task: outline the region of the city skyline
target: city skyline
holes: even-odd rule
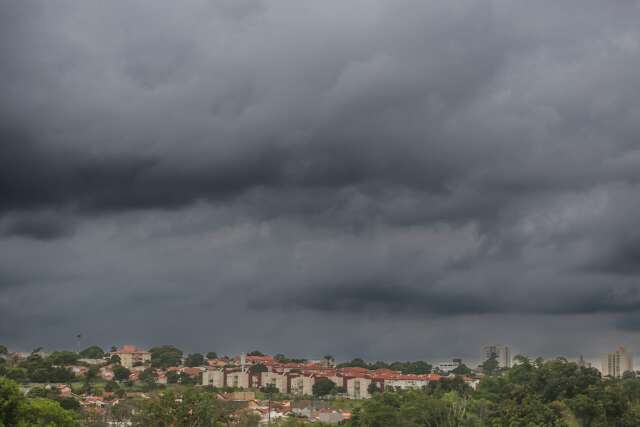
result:
[[[379,358],[383,360],[473,360],[486,343],[506,343],[514,354],[598,358],[623,344],[632,351],[640,347],[640,93],[640,8],[637,2],[585,0],[520,2],[496,0],[445,2],[406,0],[300,2],[295,0],[131,1],[87,2],[38,0],[0,4],[0,313],[0,344],[13,348],[75,348],[78,333],[84,343],[158,345],[169,343],[198,352],[218,348],[236,354],[250,346],[269,352]]]

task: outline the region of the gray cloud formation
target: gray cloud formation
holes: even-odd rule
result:
[[[497,0],[451,2],[391,1],[320,2],[220,0],[180,2],[22,2],[0,5],[0,92],[0,336],[12,346],[68,345],[77,329],[103,346],[132,340],[145,345],[171,341],[197,351],[208,336],[213,350],[240,351],[250,346],[311,356],[315,352],[392,358],[474,356],[480,343],[501,340],[533,354],[593,354],[630,337],[637,328],[640,204],[640,83],[636,74],[640,64],[640,9],[634,1],[521,2]],[[586,340],[578,331],[586,328],[604,338]]]

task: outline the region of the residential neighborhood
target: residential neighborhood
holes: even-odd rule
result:
[[[602,356],[601,373],[581,356],[573,361],[563,357],[546,360],[539,358],[532,360],[520,354],[512,358],[510,346],[491,343],[480,348],[480,364],[470,368],[461,357],[434,364],[424,361],[368,362],[360,358],[337,362],[329,353],[319,358],[294,358],[279,354],[269,355],[256,350],[234,355],[220,355],[216,352],[186,353],[171,344],[146,349],[139,345],[127,344],[105,350],[94,345],[79,351],[35,349],[31,352],[13,351],[0,344],[0,387],[3,394],[12,393],[29,404],[50,404],[46,418],[63,420],[50,425],[57,426],[117,426],[174,425],[177,415],[186,411],[189,418],[210,420],[196,425],[210,425],[215,420],[240,427],[301,426],[312,423],[317,426],[343,425],[355,427],[372,424],[362,420],[369,411],[376,416],[380,405],[392,405],[387,409],[393,413],[406,410],[393,404],[406,398],[410,408],[416,401],[427,406],[440,402],[451,409],[466,407],[469,399],[494,399],[510,387],[507,382],[516,383],[528,377],[532,384],[560,381],[563,387],[575,382],[601,387],[631,386],[640,380],[633,369],[633,354],[622,346]],[[578,402],[567,400],[572,412],[556,412],[557,419],[570,419],[572,413],[581,414]],[[453,417],[489,417],[477,407],[471,415],[446,413]],[[410,412],[402,417],[417,415]]]
[[[20,383],[21,390],[28,396],[40,395],[52,397],[60,401],[62,405],[79,411],[91,419],[114,419],[113,411],[130,406],[130,415],[135,414],[137,403],[149,400],[170,390],[198,389],[210,393],[219,401],[232,405],[234,414],[253,417],[259,427],[285,419],[330,424],[338,424],[350,419],[358,401],[369,399],[376,393],[405,390],[424,390],[447,381],[456,381],[472,390],[477,387],[481,373],[475,373],[467,368],[464,375],[441,371],[422,361],[366,364],[361,358],[337,364],[331,355],[315,360],[286,358],[283,354],[269,355],[256,351],[233,356],[218,356],[215,352],[187,354],[173,346],[161,346],[147,350],[135,345],[127,344],[104,351],[95,345],[79,352],[63,351],[5,352],[2,356],[1,374]]]

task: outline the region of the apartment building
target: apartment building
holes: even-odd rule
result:
[[[227,372],[226,375],[225,385],[228,387],[241,388],[249,388],[249,375],[247,372],[239,371],[235,371],[231,372]]]
[[[224,370],[216,369],[206,369],[202,374],[202,385],[207,386],[212,386],[218,388],[223,388],[225,385],[225,375]]]
[[[494,353],[497,358],[498,366],[501,368],[511,368],[511,352],[509,347],[505,345],[495,344],[484,346],[481,351],[481,358],[482,362],[486,361],[494,355]]]
[[[288,384],[287,377],[285,374],[274,372],[262,372],[261,374],[260,383],[263,388],[269,385],[275,387],[279,391],[283,393],[287,393],[288,389],[287,384]]]
[[[142,365],[151,361],[151,353],[145,350],[139,349],[132,345],[125,345],[120,349],[110,354],[119,356],[122,366],[126,368],[130,369],[138,365]]]
[[[603,376],[609,376],[619,378],[627,371],[633,371],[633,358],[632,353],[628,352],[622,345],[616,351],[607,354],[602,357],[602,367],[601,371]]]
[[[353,378],[347,378],[346,382],[347,386],[347,394],[349,398],[354,399],[367,399],[371,397],[368,388],[372,381],[370,378],[362,377],[355,377]]]

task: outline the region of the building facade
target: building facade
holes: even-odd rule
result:
[[[494,353],[497,358],[498,367],[503,368],[511,368],[511,354],[510,349],[507,345],[493,344],[484,346],[481,351],[481,358],[482,362],[484,362],[491,358]]]
[[[631,353],[626,350],[622,345],[616,351],[604,355],[602,359],[602,376],[609,376],[619,378],[627,371],[633,371],[633,357]]]
[[[126,345],[117,351],[112,353],[112,355],[119,355],[121,365],[129,370],[135,366],[142,365],[150,362],[151,358],[151,353],[131,345]]]

